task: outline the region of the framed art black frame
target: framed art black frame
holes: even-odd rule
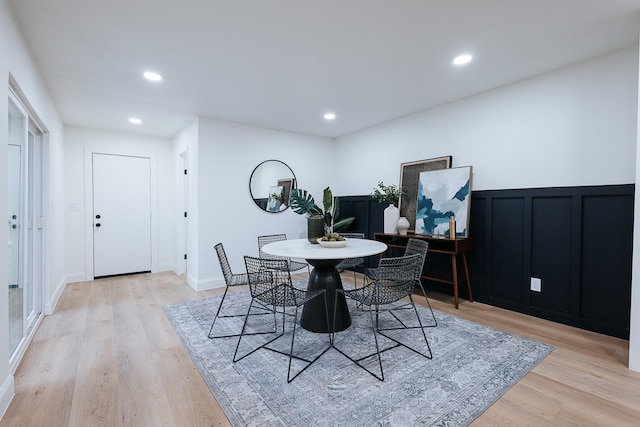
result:
[[[415,232],[415,227],[417,200],[418,186],[419,177],[421,172],[451,168],[452,162],[452,156],[444,156],[440,157],[405,163],[401,163],[400,180],[400,186],[404,191],[399,201],[400,216],[406,217],[410,224],[409,232]]]

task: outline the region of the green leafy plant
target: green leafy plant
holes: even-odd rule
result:
[[[379,181],[377,187],[372,188],[374,191],[369,195],[380,203],[385,202],[389,204],[397,204],[401,196],[406,194],[404,190],[394,185],[385,185],[383,181]]]
[[[305,215],[308,217],[315,216],[323,216],[324,220],[325,232],[330,233],[337,232],[345,228],[355,220],[355,216],[338,220],[339,214],[339,199],[334,197],[329,187],[323,190],[323,209],[316,204],[314,198],[308,191],[297,188],[291,191],[289,198],[290,200],[290,206],[293,211],[298,214]]]

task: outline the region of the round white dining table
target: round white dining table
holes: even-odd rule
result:
[[[379,254],[387,250],[387,245],[381,242],[367,239],[347,239],[347,246],[339,248],[328,248],[315,244],[310,243],[307,239],[296,239],[274,242],[263,246],[262,251],[270,255],[291,258],[302,258],[314,267],[310,274],[306,290],[326,289],[326,309],[323,299],[315,298],[306,303],[302,312],[300,324],[304,329],[315,332],[325,332],[346,330],[350,325],[351,320],[346,300],[342,293],[335,294],[335,289],[343,289],[340,275],[335,267],[343,260],[349,258],[365,257]],[[330,328],[327,319],[331,322],[335,321],[334,328]]]

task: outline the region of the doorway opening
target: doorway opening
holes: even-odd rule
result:
[[[178,248],[179,248],[178,265],[177,273],[187,275],[188,263],[188,216],[189,214],[188,209],[189,197],[188,199],[189,187],[188,149],[180,154],[181,185],[179,187],[181,207],[181,215],[180,213],[181,222],[179,227],[178,240],[179,241]]]

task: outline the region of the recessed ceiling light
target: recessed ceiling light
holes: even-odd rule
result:
[[[142,120],[138,118],[129,118],[129,122],[133,124],[141,124],[142,122]]]
[[[453,60],[453,64],[458,65],[463,65],[469,63],[472,59],[473,58],[472,55],[467,54],[463,54],[463,55],[458,56]]]
[[[327,120],[334,120],[336,118],[336,114],[334,113],[329,112],[324,114],[324,119]]]
[[[147,71],[149,72],[144,72],[143,75],[145,78],[151,81],[157,82],[162,80],[162,76],[159,74],[155,72]]]

